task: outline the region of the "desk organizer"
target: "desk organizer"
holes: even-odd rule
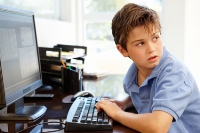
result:
[[[67,62],[71,59],[80,59],[84,61],[84,56],[86,55],[87,51],[86,49],[85,52],[84,54],[76,54],[68,56],[62,56],[61,52],[69,52],[65,50],[69,50],[73,51],[72,49],[77,47],[79,48],[83,47],[84,50],[87,47],[82,46],[64,45],[58,44],[60,45],[55,46],[52,48],[43,47],[39,47],[40,59],[42,75],[43,84],[45,85],[49,85],[59,87],[63,89],[63,92],[70,94],[73,94],[77,92],[82,90],[82,70],[69,68],[68,65],[66,68],[66,62]]]
[[[65,93],[70,94],[75,94],[77,92],[82,91],[82,71],[80,70],[75,70],[67,68],[62,67],[62,88]]]

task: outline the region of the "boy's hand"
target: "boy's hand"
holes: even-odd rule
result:
[[[126,108],[133,107],[134,106],[130,97],[129,95],[128,97],[127,97],[124,99],[120,101],[119,100],[111,99],[106,99],[109,101],[115,103],[123,110],[128,109]]]
[[[125,110],[126,109],[124,105],[126,105],[121,101],[120,101],[113,99],[109,99],[107,100],[113,103],[115,103],[123,110]]]
[[[111,102],[111,101],[107,99],[102,99],[104,100],[100,100],[100,101],[96,103],[95,107],[96,107],[98,112],[99,112],[103,109],[107,115],[114,119],[115,119],[116,114],[122,111],[123,111],[115,102]]]

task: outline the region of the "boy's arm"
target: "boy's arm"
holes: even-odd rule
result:
[[[123,110],[125,110],[126,109],[134,106],[130,97],[129,95],[128,97],[123,100],[123,105],[124,103]]]
[[[112,118],[124,125],[130,128],[134,129],[143,133],[167,133],[169,129],[173,119],[173,117],[169,114],[163,111],[155,111],[151,113],[141,114],[128,113],[128,112],[121,111],[119,112]]]
[[[131,96],[127,96],[124,100],[120,101],[113,99],[108,99],[108,101],[115,103],[121,108],[124,110],[126,109],[134,106],[130,97]]]
[[[144,133],[166,133],[169,129],[173,119],[173,117],[169,114],[163,111],[155,111],[151,113],[141,114],[136,114],[123,111],[119,106],[114,103],[110,102],[107,100],[101,100],[95,105],[98,111],[99,111],[102,109],[112,118],[115,120],[128,127],[141,132]]]

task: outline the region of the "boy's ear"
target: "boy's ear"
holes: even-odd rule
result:
[[[116,47],[121,54],[125,57],[128,57],[128,53],[127,50],[126,50],[119,44],[117,44]]]

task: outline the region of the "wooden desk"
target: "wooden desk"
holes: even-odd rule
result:
[[[28,104],[39,105],[43,105],[47,107],[47,110],[45,114],[39,119],[34,122],[26,124],[17,122],[1,123],[0,122],[0,127],[2,131],[8,132],[10,133],[14,132],[19,131],[25,128],[33,125],[38,124],[41,122],[52,122],[50,121],[59,122],[64,122],[67,116],[67,114],[71,105],[71,104],[62,103],[62,99],[69,94],[64,94],[60,88],[52,87],[48,86],[44,86],[36,91],[36,93],[54,93],[54,96],[52,100],[26,100],[25,103]],[[122,85],[123,75],[108,75],[110,76],[104,78],[100,80],[94,80],[84,79],[83,81],[84,89],[92,92],[97,96],[101,96],[103,92],[110,92],[113,96],[115,98],[119,99],[125,97],[126,95],[123,90]],[[53,124],[46,124],[40,125],[20,133],[30,133],[28,132],[34,133],[42,130],[44,132],[46,132],[61,129],[61,131],[54,132],[57,133],[64,133],[64,130],[62,130],[63,126],[60,124],[55,123]],[[117,122],[113,122],[113,130],[111,131],[91,131],[91,133],[103,133],[101,132],[110,133],[138,133],[138,132],[124,126]],[[80,132],[83,133],[88,133],[88,131],[84,132]],[[78,132],[74,132],[72,133],[76,133]]]

